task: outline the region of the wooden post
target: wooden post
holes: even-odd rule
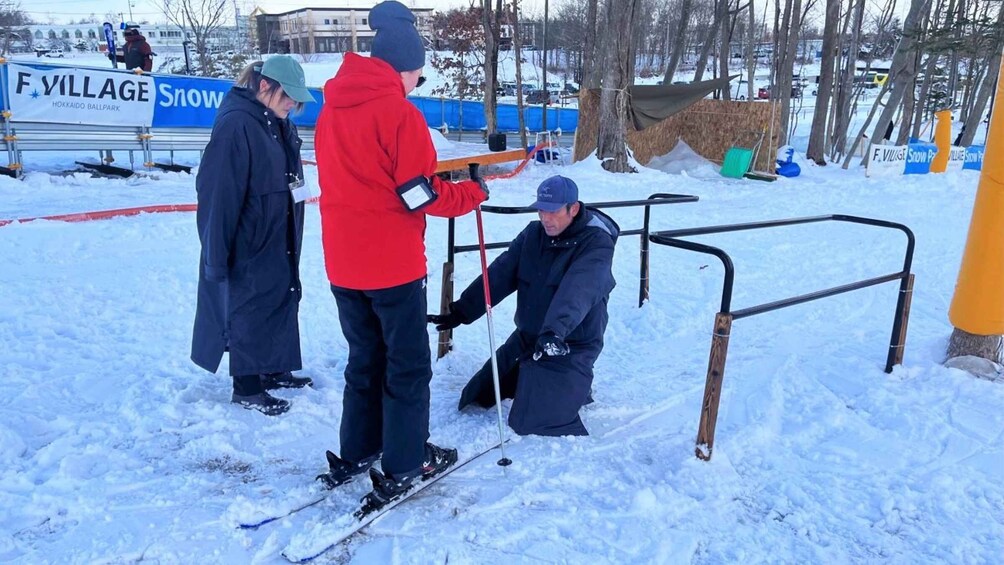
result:
[[[906,337],[912,297],[912,293],[914,281],[914,275],[910,274],[907,281],[906,288],[900,291],[904,293],[904,303],[901,316],[901,323],[899,335],[892,354],[892,365],[901,365],[904,357]]]
[[[716,424],[728,347],[728,342],[731,329],[732,317],[731,313],[717,313],[715,320],[714,331],[712,339],[706,385],[701,412],[695,451],[697,457],[706,461],[710,460],[712,454]]]
[[[638,306],[640,309],[649,298],[649,278],[650,274],[649,259],[649,247],[648,236],[647,232],[642,234],[640,257],[640,276],[639,299]]]
[[[640,276],[639,299],[638,307],[641,308],[648,299],[650,290],[649,283],[650,270],[649,265],[649,255],[650,245],[649,241],[650,231],[650,206],[646,204],[644,212],[644,218],[643,231],[641,235],[640,252]]]
[[[454,265],[451,260],[443,264],[440,314],[449,314],[449,306],[452,301],[453,291],[453,279]],[[451,351],[452,347],[452,330],[440,331],[437,354],[437,359],[441,358]]]

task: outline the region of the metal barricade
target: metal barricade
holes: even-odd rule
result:
[[[698,196],[661,193],[656,193],[643,200],[614,201],[583,204],[588,207],[602,209],[632,207],[644,207],[643,227],[636,229],[622,230],[619,236],[640,235],[641,240],[639,288],[639,308],[649,296],[649,258],[650,210],[652,206],[659,205],[698,202]],[[454,260],[457,253],[476,251],[480,249],[480,245],[455,245],[455,219],[450,218],[448,227],[447,260],[443,267],[440,313],[448,313],[449,304],[453,301],[454,281]],[[528,207],[512,207],[483,205],[480,210],[487,214],[501,214],[506,215],[536,213],[536,209]],[[452,348],[452,330],[439,332],[439,343],[437,351],[437,358],[443,358]],[[510,241],[485,243],[485,250],[507,248]]]
[[[715,256],[721,260],[725,269],[720,310],[715,319],[704,394],[695,451],[697,457],[704,460],[711,458],[732,320],[739,319],[884,283],[899,280],[900,286],[885,370],[890,373],[894,365],[902,364],[914,277],[911,270],[915,241],[912,231],[904,224],[869,218],[837,214],[820,216],[655,232],[648,237],[654,243]],[[900,230],[907,236],[907,246],[901,271],[797,296],[733,311],[731,307],[734,273],[733,262],[726,252],[716,247],[679,239],[683,237],[816,223],[826,221],[846,222]]]

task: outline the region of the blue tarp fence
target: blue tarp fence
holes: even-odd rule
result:
[[[425,97],[408,97],[424,115],[429,127],[440,128],[445,124],[451,130],[461,129],[475,131],[485,129],[484,102]],[[573,133],[577,127],[578,110],[574,108],[550,107],[547,110],[547,125],[549,130],[561,129],[565,133]],[[512,104],[499,104],[496,111],[498,130],[502,132],[519,132],[519,116],[517,106]],[[543,109],[539,106],[524,108],[525,126],[531,131],[543,131]]]

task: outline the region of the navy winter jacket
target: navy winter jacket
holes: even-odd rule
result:
[[[488,270],[493,307],[515,291],[517,293],[516,328],[532,344],[541,333],[551,332],[565,340],[574,352],[581,349],[600,350],[608,317],[606,304],[615,282],[611,269],[615,242],[620,230],[613,220],[600,211],[582,207],[570,226],[555,238],[548,237],[539,221],[531,222],[510,244],[509,248],[493,261]],[[463,293],[454,306],[468,324],[486,313],[480,275]]]
[[[580,408],[591,401],[590,391],[593,377],[593,366],[603,348],[603,336],[607,322],[607,300],[615,284],[611,271],[614,246],[619,230],[613,220],[598,211],[582,208],[570,226],[556,238],[548,237],[540,222],[532,222],[488,268],[493,306],[515,291],[517,295],[516,330],[497,351],[501,398],[514,398],[508,421],[516,433],[555,436],[588,434],[579,414]],[[495,403],[490,359],[470,380],[461,393],[458,409],[474,404],[487,408]],[[485,312],[480,276],[451,307],[469,323]],[[531,359],[537,336],[550,331],[564,339],[570,349],[569,355]]]
[[[301,295],[298,267],[302,240],[304,203],[294,203],[289,184],[303,176],[300,154],[301,141],[291,120],[277,118],[245,88],[235,87],[222,100],[196,181],[198,200],[197,225],[202,248],[199,275],[198,303],[193,334],[191,359],[206,371],[215,372],[225,350],[230,349],[230,375],[248,375],[301,369],[298,323],[298,305]]]

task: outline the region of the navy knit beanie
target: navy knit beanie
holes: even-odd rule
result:
[[[415,26],[415,16],[406,6],[394,0],[387,0],[373,7],[369,13],[369,26],[376,31],[371,50],[371,55],[387,62],[398,72],[411,71],[422,68],[425,63],[425,51],[423,42]]]

